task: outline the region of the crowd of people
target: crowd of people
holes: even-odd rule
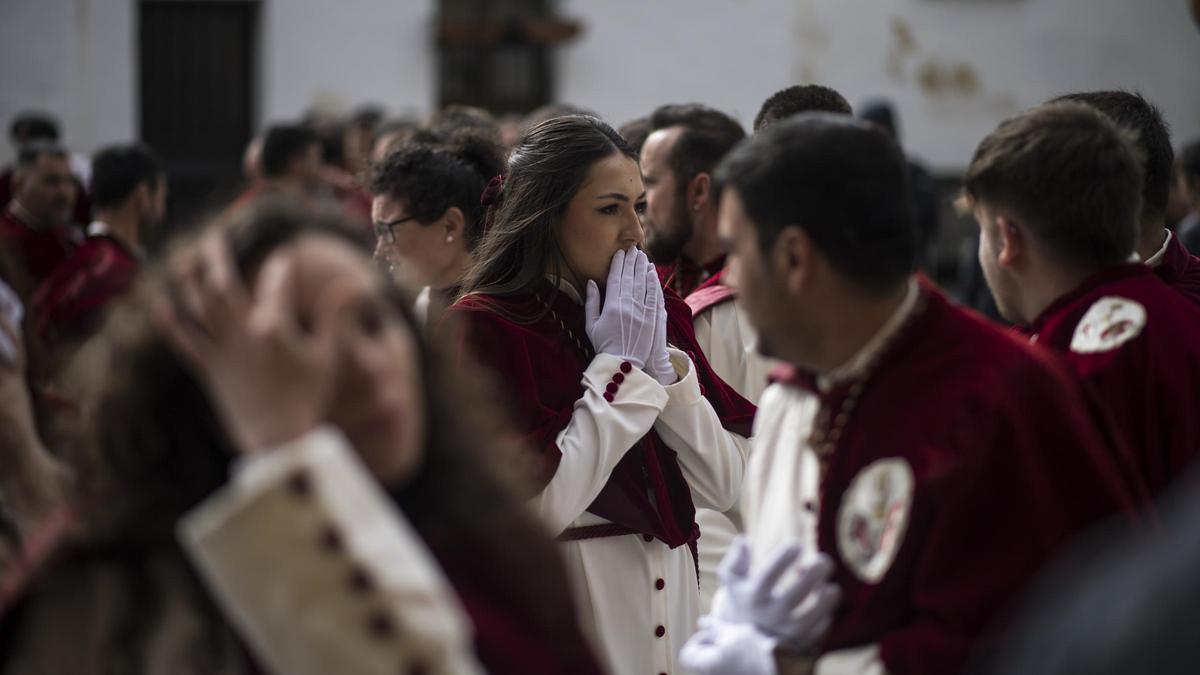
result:
[[[1200,140],[1176,152],[1160,112],[1141,95],[1117,90],[1068,93],[1000,123],[969,158],[955,207],[978,223],[976,272],[995,316],[976,312],[970,289],[938,286],[939,197],[931,174],[900,149],[894,111],[875,101],[857,111],[830,86],[788,86],[763,102],[749,134],[735,118],[701,103],[666,104],[616,129],[589,111],[558,103],[502,124],[484,110],[453,105],[418,125],[364,109],[343,125],[317,119],[269,127],[245,149],[246,189],[193,227],[172,227],[164,162],[143,144],[111,145],[84,162],[62,145],[52,117],[28,113],[11,123],[16,162],[0,179],[0,562],[0,673],[56,673],[928,674],[1192,672],[1200,664],[1190,633],[1200,558],[1190,532],[1200,491],[1200,257]]]

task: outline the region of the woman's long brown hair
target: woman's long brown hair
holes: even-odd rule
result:
[[[583,115],[572,115],[549,120],[531,129],[510,154],[500,203],[493,221],[477,251],[476,262],[464,279],[463,292],[495,296],[508,296],[530,292],[549,275],[556,287],[570,263],[564,258],[558,237],[559,225],[572,198],[578,191],[596,162],[618,153],[637,161],[637,154],[615,130],[597,118]],[[521,317],[526,322],[537,317]]]
[[[484,389],[467,381],[418,330],[407,294],[395,290],[394,306],[417,337],[427,415],[424,459],[415,475],[405,485],[385,487],[443,564],[470,561],[513,608],[522,608],[529,623],[550,639],[545,649],[570,651],[580,644],[566,574],[550,539],[516,496],[521,490],[496,468],[519,453],[501,440],[514,437],[495,414]],[[112,504],[106,530],[121,533],[121,538],[150,539],[172,546],[175,521],[226,482],[235,451],[202,389],[150,326],[142,307],[130,302],[107,325],[111,346],[110,379],[98,408],[99,469],[105,477],[103,493],[120,502]],[[366,265],[369,245],[341,220],[276,204],[257,209],[230,227],[229,238],[237,266],[249,283],[270,253],[305,236],[327,236],[352,244],[363,251]],[[576,653],[563,653],[565,660],[580,658]],[[160,283],[152,275],[145,283]]]

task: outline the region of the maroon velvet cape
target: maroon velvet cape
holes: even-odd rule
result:
[[[1172,236],[1163,258],[1158,266],[1153,268],[1156,274],[1165,282],[1185,297],[1196,306],[1200,308],[1200,257],[1191,255],[1179,240],[1178,236]]]
[[[561,456],[556,439],[572,418],[575,402],[584,395],[582,375],[592,358],[584,323],[584,308],[546,282],[532,293],[506,297],[471,294],[462,297],[448,312],[461,322],[460,357],[472,354],[495,372],[506,389],[519,430],[525,433],[529,446],[538,453],[540,471],[537,479],[542,487],[552,479]],[[698,532],[690,489],[677,462],[676,453],[652,429],[625,455],[588,511],[641,534],[653,536],[673,548],[694,541]],[[726,429],[749,438],[756,408],[716,376],[696,343],[690,308],[670,289],[665,292],[668,317],[668,342],[690,356],[704,396],[709,400]],[[558,316],[585,347],[586,355],[542,306],[542,301],[549,302]]]
[[[1093,275],[1074,291],[1053,302],[1029,328],[1035,342],[1059,354],[1070,369],[1093,390],[1131,450],[1152,495],[1156,495],[1189,466],[1200,449],[1200,328],[1200,310],[1168,286],[1143,264],[1122,264]],[[1146,324],[1138,336],[1110,351],[1082,354],[1072,351],[1070,346],[1078,324],[1094,302],[1105,296],[1118,296],[1140,303],[1146,310]]]
[[[1081,385],[1050,355],[971,312],[953,306],[938,291],[923,283],[916,312],[880,356],[843,431],[824,477],[817,533],[819,548],[835,560],[834,582],[842,588],[842,601],[822,651],[838,650],[879,643],[882,660],[892,675],[936,675],[958,673],[992,626],[1003,621],[1031,577],[1077,532],[1114,513],[1136,521],[1146,502],[1144,490],[1128,467],[1130,458],[1113,433],[1104,431],[1085,402]],[[857,473],[877,459],[904,458],[913,471],[913,494],[908,523],[891,566],[876,584],[862,580],[840,559],[836,521],[845,495]],[[774,380],[814,391],[825,409],[837,411],[853,382],[846,382],[821,395],[810,376],[777,372]]]
[[[67,260],[76,248],[77,231],[69,226],[64,226],[36,229],[23,222],[10,210],[5,210],[0,216],[0,248],[7,256],[8,261],[18,267],[10,272],[17,277],[9,280],[26,301],[58,266]]]
[[[684,299],[695,290],[721,272],[726,266],[726,256],[722,255],[707,265],[701,265],[685,257],[668,264],[656,265],[656,270],[662,283]]]
[[[59,265],[37,291],[31,304],[32,328],[45,344],[51,344],[62,338],[69,338],[79,335],[95,326],[107,305],[129,288],[142,265],[137,256],[117,240],[105,235],[89,236],[84,242],[66,261]]]

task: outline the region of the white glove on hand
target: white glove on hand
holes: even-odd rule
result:
[[[795,578],[776,589],[782,576],[799,558],[803,548],[797,543],[786,543],[778,547],[756,573],[750,574],[751,556],[745,537],[736,537],[717,570],[725,594],[714,610],[715,617],[727,623],[748,623],[793,651],[804,652],[815,646],[828,630],[840,597],[840,588],[828,582],[833,570],[833,562],[822,553],[813,564],[799,569]]]
[[[650,265],[647,284],[652,286],[652,300],[656,310],[656,319],[650,358],[646,367],[646,372],[664,386],[672,385],[678,381],[678,376],[671,363],[667,349],[667,324],[668,320],[662,286],[654,267]]]
[[[631,363],[635,367],[643,369],[650,356],[654,337],[656,310],[647,273],[654,275],[653,266],[641,250],[618,251],[612,259],[602,311],[598,288],[592,280],[587,285],[585,308],[585,325],[587,334],[596,352],[613,355]]]
[[[702,616],[700,620],[700,630],[689,639],[680,652],[679,659],[686,670],[694,675],[776,675],[776,667],[773,653],[777,642],[760,632],[751,625],[742,623],[727,623],[709,616]]]

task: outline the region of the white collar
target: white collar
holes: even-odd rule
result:
[[[919,296],[919,286],[915,278],[910,280],[906,294],[900,305],[877,332],[860,350],[841,365],[818,377],[816,381],[818,389],[824,392],[829,390],[839,383],[858,377],[866,371],[878,357],[884,348],[898,332],[914,310]]]
[[[113,232],[111,226],[104,222],[99,220],[93,220],[88,226],[86,230],[87,236],[112,236]]]
[[[1169,230],[1165,230],[1166,236],[1160,249],[1155,253],[1144,261],[1144,264],[1151,267],[1156,267],[1161,264],[1166,253],[1168,247],[1173,237],[1173,233]]]

